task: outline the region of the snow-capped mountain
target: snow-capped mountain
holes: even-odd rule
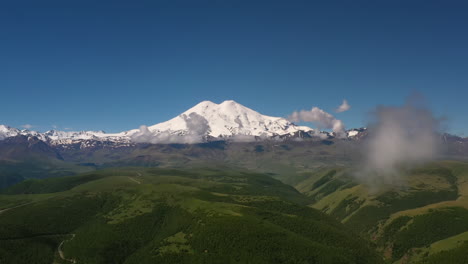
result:
[[[154,125],[149,127],[149,130],[155,133],[159,133],[168,132],[178,134],[186,134],[190,132],[189,129],[187,119],[193,113],[204,118],[207,122],[208,127],[206,132],[208,136],[217,138],[220,137],[224,138],[239,135],[270,137],[279,135],[292,134],[298,131],[302,131],[309,132],[314,130],[305,126],[297,126],[283,118],[263,115],[232,100],[228,100],[218,104],[208,101],[204,101],[189,109],[180,115],[168,121]]]
[[[232,100],[228,100],[218,104],[208,101],[204,101],[189,109],[173,119],[147,127],[111,134],[100,131],[83,131],[77,132],[52,130],[42,133],[26,130],[20,130],[0,124],[0,140],[10,137],[20,136],[35,137],[51,145],[62,146],[79,145],[80,148],[84,148],[103,145],[103,142],[118,145],[127,145],[136,142],[163,143],[197,143],[201,141],[213,140],[262,139],[269,138],[312,137],[316,136],[323,139],[334,135],[326,132],[320,132],[305,126],[298,126],[284,118],[263,115]],[[360,131],[348,131],[348,137],[355,137]]]
[[[47,140],[47,137],[42,133],[34,131],[26,130],[27,129],[21,130],[4,125],[0,125],[0,140],[2,140],[6,138],[13,137],[20,135],[37,137],[39,139],[45,141]]]
[[[35,131],[25,130],[21,130],[4,125],[0,125],[0,140],[3,140],[7,138],[19,136],[24,136],[30,138],[34,137],[51,145],[63,145],[63,146],[75,144],[80,144],[82,148],[96,145],[95,142],[109,142],[121,144],[130,144],[130,138],[123,133],[112,134],[108,134],[102,131],[81,131],[77,132],[71,131],[62,131],[52,130],[42,133]]]
[[[81,131],[77,132],[71,131],[64,131],[51,130],[42,134],[45,136],[52,142],[57,141],[70,141],[81,140],[94,140],[115,141],[119,141],[124,140],[129,138],[123,133],[108,134],[103,131]]]
[[[0,125],[0,140],[2,140],[9,137],[13,137],[19,135],[21,131],[15,128],[10,127],[5,125]]]

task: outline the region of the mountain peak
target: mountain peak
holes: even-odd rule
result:
[[[250,114],[259,114],[259,113],[233,100],[226,100],[222,102],[222,103],[218,105],[220,110],[225,111],[247,111],[252,113]]]
[[[240,104],[233,100],[227,100],[223,101],[220,105],[240,105]]]
[[[242,105],[233,100],[226,100],[219,104],[213,102],[208,100],[205,100],[197,104],[193,107],[190,109],[206,108],[210,107],[225,106],[229,106],[233,107],[237,106],[246,107]],[[187,110],[186,112],[188,112]]]
[[[190,133],[187,123],[187,117],[194,113],[204,119],[210,128],[207,131],[208,135],[214,137],[249,136],[270,136],[291,134],[303,129],[304,127],[299,128],[292,123],[285,119],[280,117],[274,117],[263,115],[233,100],[226,100],[219,104],[214,103],[210,101],[203,101],[174,118],[168,121],[149,127],[149,130],[155,133],[165,133],[183,135]]]
[[[313,132],[311,128],[303,126],[298,126],[283,118],[263,115],[233,100],[226,100],[219,104],[209,101],[202,101],[186,111],[172,119],[146,128],[146,132],[150,132],[150,135],[141,130],[135,129],[114,134],[107,134],[103,131],[64,131],[52,130],[42,133],[25,130],[21,131],[17,129],[2,125],[0,125],[0,140],[17,135],[23,135],[37,137],[44,141],[54,144],[69,144],[80,143],[84,141],[99,141],[120,142],[124,143],[131,142],[138,133],[142,133],[150,138],[155,138],[159,140],[151,140],[151,142],[165,143],[172,142],[180,142],[185,137],[191,137],[199,140],[203,140],[210,137],[217,138],[230,138],[247,140],[247,138],[251,140],[257,137],[293,136],[300,131],[305,132]]]
[[[13,129],[12,127],[5,125],[0,125],[0,131],[7,131]]]
[[[206,106],[217,105],[217,104],[211,101],[207,100],[206,100],[204,101],[203,101],[197,104],[196,106]]]

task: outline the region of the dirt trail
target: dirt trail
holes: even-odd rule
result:
[[[12,209],[18,208],[24,206],[37,202],[35,201],[31,202],[30,202],[23,204],[8,208],[1,210],[0,209],[0,214],[1,214]]]
[[[65,258],[65,256],[62,250],[62,248],[63,244],[67,241],[72,241],[70,240],[74,239],[76,234],[70,234],[72,237],[70,239],[64,240],[60,243],[57,250],[58,250],[59,256],[62,260],[72,263],[76,263],[76,260],[74,259],[69,259]]]
[[[129,178],[129,179],[137,183],[137,184],[141,184],[141,181],[140,181],[136,179],[135,178],[135,177],[126,176]],[[136,174],[138,175],[136,177],[140,177],[143,175],[141,173],[137,172]]]
[[[137,183],[137,184],[141,184],[141,182],[129,176],[128,177],[129,179]]]

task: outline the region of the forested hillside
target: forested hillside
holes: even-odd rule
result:
[[[72,260],[78,263],[298,263],[382,263],[382,257],[376,253],[373,244],[353,233],[333,218],[305,205],[310,204],[310,199],[289,186],[262,174],[224,169],[202,169],[182,170],[143,168],[123,168],[103,170],[78,176],[41,180],[29,180],[5,190],[0,197],[0,263],[67,263]]]

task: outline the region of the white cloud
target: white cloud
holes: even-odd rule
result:
[[[20,126],[23,127],[21,128],[28,129],[28,130],[34,127],[33,125],[29,124],[25,124]]]
[[[203,142],[205,137],[209,133],[210,129],[208,122],[204,117],[198,114],[193,112],[187,116],[182,114],[182,117],[186,123],[187,129],[187,134],[179,135],[164,131],[162,132],[153,132],[149,130],[147,126],[141,125],[139,131],[131,137],[134,142],[141,143],[164,144],[178,143],[185,144],[190,144],[199,143]]]
[[[338,113],[344,112],[349,110],[351,107],[348,103],[348,102],[345,98],[342,103],[335,111]]]
[[[314,107],[310,110],[305,110],[297,111],[293,112],[289,119],[290,121],[295,122],[302,122],[300,121],[308,122],[312,122],[318,124],[319,128],[332,129],[337,135],[339,137],[345,136],[345,127],[342,121],[337,119],[332,115],[317,107]]]
[[[381,106],[377,107],[374,113],[374,120],[369,126],[369,137],[366,142],[364,150],[364,162],[363,169],[358,176],[367,183],[372,184],[392,184],[399,183],[402,179],[402,168],[408,168],[432,160],[439,154],[440,148],[440,143],[439,132],[441,119],[436,118],[429,109],[417,102],[409,101],[406,105],[399,107]]]

